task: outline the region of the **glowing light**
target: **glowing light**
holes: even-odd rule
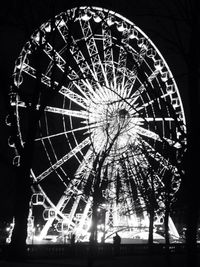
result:
[[[138,31],[137,30],[133,28],[133,29],[130,30],[129,34],[129,38],[132,39],[139,37],[138,36]]]
[[[155,49],[151,48],[147,50],[147,56],[150,58],[154,58],[156,56],[156,52]]]
[[[113,16],[109,16],[107,20],[107,22],[108,26],[112,26],[115,22],[115,20]]]
[[[117,26],[118,31],[121,32],[122,32],[127,29],[127,27],[126,23],[122,21],[123,22],[119,22]]]
[[[98,23],[100,23],[102,20],[100,16],[98,15],[97,15],[93,17],[95,22]]]
[[[81,18],[82,20],[87,21],[91,19],[91,12],[89,10],[85,10],[82,15]]]
[[[115,230],[121,227],[127,228],[121,235],[125,238],[129,238],[137,227],[148,227],[149,222],[143,194],[144,182],[143,176],[149,179],[149,169],[152,163],[158,167],[155,171],[155,188],[156,194],[163,189],[164,171],[159,171],[173,167],[171,187],[174,195],[179,186],[180,180],[175,178],[177,171],[171,162],[171,158],[165,158],[162,148],[163,140],[176,151],[177,158],[181,161],[182,134],[185,130],[185,118],[178,89],[168,66],[157,48],[139,27],[117,13],[99,8],[80,7],[58,14],[55,18],[55,28],[61,42],[58,50],[48,37],[51,30],[51,20],[43,24],[30,38],[16,61],[13,77],[13,83],[19,88],[30,88],[29,83],[34,84],[37,77],[37,70],[33,61],[35,51],[35,47],[45,43],[41,50],[42,55],[48,60],[44,60],[41,81],[47,92],[53,88],[60,88],[52,103],[45,107],[43,116],[39,123],[38,134],[35,140],[35,156],[31,173],[35,191],[32,197],[33,206],[41,205],[44,209],[43,216],[45,223],[41,228],[40,236],[36,237],[38,243],[47,237],[48,230],[53,226],[61,235],[75,232],[78,240],[89,240],[89,231],[91,227],[92,198],[91,194],[100,163],[102,164],[99,178],[104,202],[101,207],[105,208],[105,225],[98,224],[98,238],[99,242],[105,232],[110,234]],[[16,118],[18,144],[22,145],[26,142],[25,137],[24,114],[30,103],[26,101],[28,92],[24,89],[10,94],[10,104]],[[61,192],[56,201],[51,198],[52,194],[48,190],[48,181],[55,183],[55,189]],[[144,212],[138,223],[132,193],[133,190],[138,204]],[[9,138],[9,145],[15,149],[16,156],[13,160],[14,165],[20,166],[20,156],[17,152],[15,143]],[[160,193],[158,201],[159,209],[164,209],[164,195]],[[182,132],[176,125],[174,116],[177,116]],[[56,76],[52,77],[52,66],[56,67]],[[66,82],[59,79],[67,72]],[[73,27],[69,38],[69,20]],[[168,105],[172,105],[173,113],[166,106],[166,97]],[[144,80],[138,71],[143,71],[144,67]],[[70,41],[69,51],[65,51]],[[41,108],[39,102],[35,109]],[[52,242],[56,242],[54,238],[49,237]],[[66,57],[69,52],[71,60]]]
[[[156,70],[161,71],[164,66],[164,64],[162,60],[156,60],[154,63],[154,65],[156,69]]]

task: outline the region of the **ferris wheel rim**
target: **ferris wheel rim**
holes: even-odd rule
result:
[[[157,53],[159,54],[159,56],[163,61],[166,66],[167,66],[169,72],[170,70],[165,60],[158,49],[157,48],[154,44],[147,36],[142,30],[129,20],[126,18],[115,12],[111,11],[107,9],[96,7],[92,7],[92,10],[101,11],[106,12],[114,16],[116,16],[121,19],[127,22],[139,31],[148,41],[151,45],[151,46],[155,48]],[[90,9],[90,7],[82,6],[84,7],[74,8],[77,9],[82,10],[86,9]],[[172,78],[173,80],[173,84],[174,84],[176,88],[175,89],[177,94],[179,94],[179,91],[177,90],[177,86],[175,82],[174,78]],[[185,121],[185,117],[183,117],[183,121]],[[55,17],[59,17],[61,13],[60,14]],[[180,100],[180,95],[178,95],[178,96]],[[182,102],[181,104],[181,110],[182,108]],[[42,26],[41,27],[42,29]]]
[[[115,109],[116,105],[112,103],[109,103],[109,108],[101,101],[103,108],[106,108],[108,113],[111,114],[111,110],[116,113],[112,116],[110,115],[109,123],[113,126],[117,124],[119,128],[112,128],[109,134],[115,136],[118,130],[123,127],[124,131],[120,133],[121,139],[128,138],[126,134],[127,131],[131,131],[131,128],[129,128],[130,122],[132,118],[130,120],[131,114],[133,117],[134,111],[131,112],[131,102],[125,101],[121,95],[120,96],[122,88],[119,87],[117,90],[113,87],[107,82],[107,86],[104,86],[100,83],[94,79],[93,84],[86,80],[86,85],[82,82],[87,88],[94,86],[95,82],[98,89],[101,90],[102,94],[98,95],[92,99],[91,103],[90,103],[93,108],[85,107],[85,102],[89,103],[90,97],[87,96],[82,88],[76,88],[80,92],[79,99],[75,93],[75,86],[70,88],[63,87],[61,88],[63,96],[71,97],[69,108],[64,110],[64,108],[56,108],[50,106],[46,107],[45,113],[57,113],[62,116],[63,121],[64,116],[69,116],[69,131],[73,138],[69,145],[71,152],[64,156],[59,158],[55,154],[56,161],[49,160],[50,167],[46,168],[43,172],[36,176],[33,168],[31,171],[32,177],[37,185],[38,182],[40,191],[44,194],[49,205],[57,209],[57,208],[40,184],[46,177],[54,171],[57,171],[58,168],[62,167],[63,162],[67,161],[70,157],[76,157],[81,166],[82,161],[86,162],[87,158],[85,158],[86,154],[82,152],[88,145],[92,146],[96,143],[102,132],[106,132],[105,125],[102,131],[101,125],[95,128],[96,132],[90,128],[90,124],[95,124],[94,116],[97,111],[101,114],[102,110],[98,110],[98,105],[94,105],[93,101],[94,102],[100,99],[106,103],[106,97],[111,99],[115,97],[117,102],[122,102],[118,112]],[[146,39],[147,39],[151,47],[155,49],[159,59],[161,59],[168,72],[173,85],[175,89],[175,92],[179,101],[179,105],[181,112],[183,124],[185,124],[185,117],[179,91],[176,83],[170,69],[162,55],[158,49],[145,33],[138,27],[133,23],[119,14],[109,10],[96,7],[92,7],[92,10],[95,10],[105,12],[117,17],[119,19],[124,20],[132,26]],[[77,138],[75,134],[74,124],[74,117],[80,119],[79,124],[81,124],[81,120],[85,119],[87,122],[84,130],[88,130],[90,134],[90,138],[84,139],[80,142]],[[139,118],[135,115],[134,120],[132,123],[136,125],[134,135],[137,136],[138,132],[139,133],[147,138],[159,139],[159,135],[153,134],[152,132],[151,137],[149,129],[145,129],[145,131],[140,127],[143,117]],[[20,122],[21,124],[19,111],[20,105],[26,107],[25,105],[20,103],[20,100],[16,100],[17,119],[17,123],[21,145],[24,146],[24,141],[22,136]],[[113,150],[113,155],[121,149],[124,151],[128,148],[128,143],[123,144],[123,140],[121,140],[122,144],[117,146],[116,144],[116,150]],[[107,117],[107,113],[104,117],[99,116],[97,121],[100,123],[103,119],[106,125],[108,121]],[[73,106],[80,104],[79,106],[83,109],[85,108],[85,113],[78,112],[76,106],[73,110]],[[102,63],[102,62],[93,64],[98,69],[98,63],[102,69],[105,63],[109,65],[109,61]],[[155,116],[149,117],[147,115],[146,120],[148,123],[151,119],[155,121],[159,119]],[[43,78],[43,82],[50,83],[47,76]],[[90,61],[91,61],[85,68],[86,71],[88,67],[92,69],[91,58]],[[62,132],[66,137],[66,139],[70,139],[67,136],[68,134],[66,130]],[[23,63],[21,64],[27,64],[23,67],[22,71],[26,70],[28,63]],[[123,72],[125,76],[128,76],[129,69]],[[74,8],[80,10],[85,10],[87,7]],[[168,118],[163,116],[163,122],[167,121]],[[41,28],[41,29],[45,30],[45,22]],[[22,59],[25,53],[25,49],[21,55]],[[113,66],[118,64],[118,62],[112,62]],[[74,101],[76,96],[78,98],[77,103]],[[29,69],[29,76],[32,70],[33,73],[33,69]],[[59,19],[61,13],[55,17]],[[70,89],[74,93],[70,96]],[[66,126],[63,122],[63,127],[65,130]],[[35,33],[31,36],[35,38],[36,34]],[[49,141],[50,138],[47,134],[47,140]],[[58,59],[62,60],[62,54]],[[100,150],[97,149],[96,154],[98,154]],[[48,133],[48,126],[46,126],[46,130]],[[154,107],[151,107],[151,108],[154,113]],[[80,152],[80,156],[77,156],[78,152]],[[46,144],[43,148],[47,149]],[[155,153],[152,149],[151,154]],[[145,112],[146,116],[148,113],[146,110]],[[80,157],[81,155],[83,158],[81,161]],[[60,69],[63,66],[60,64]],[[62,106],[64,107],[64,101]],[[125,120],[126,124],[123,124]],[[167,139],[166,142],[170,142]],[[61,174],[57,175],[61,177]],[[109,109],[111,106],[112,110]],[[145,101],[142,99],[143,103]],[[136,111],[138,109],[135,107]],[[48,119],[45,117],[46,121]],[[94,136],[91,138],[92,134]],[[134,141],[137,139],[135,137]],[[119,151],[119,156],[121,153]],[[80,174],[81,169],[79,169]],[[63,175],[65,172],[63,170]],[[120,138],[117,140],[120,141]],[[75,147],[73,144],[74,141]],[[102,38],[104,37],[102,34]],[[72,106],[70,109],[70,105]],[[119,70],[116,71],[120,72]],[[102,140],[103,143],[103,137]]]

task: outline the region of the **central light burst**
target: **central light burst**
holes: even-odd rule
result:
[[[110,83],[109,86],[101,86],[99,83],[94,93],[91,97],[88,108],[88,119],[87,123],[89,127],[89,133],[90,133],[95,150],[98,154],[102,150],[107,148],[110,144],[115,139],[111,153],[115,151],[115,156],[122,153],[126,150],[129,145],[137,142],[138,132],[138,128],[142,123],[142,119],[138,117],[138,113],[136,107],[134,104],[134,99],[130,97],[125,85],[121,84]]]
[[[34,184],[33,205],[43,205],[44,209],[43,217],[46,222],[39,237],[44,238],[52,225],[56,226],[58,231],[66,230],[65,234],[75,232],[78,240],[87,237],[91,215],[92,199],[96,177],[99,182],[99,194],[103,195],[106,212],[105,218],[106,232],[122,227],[141,227],[147,213],[153,204],[156,213],[159,215],[165,204],[165,187],[171,185],[170,192],[172,197],[179,187],[180,179],[176,166],[178,160],[181,161],[184,152],[186,131],[184,111],[178,89],[169,67],[156,47],[140,28],[130,21],[113,11],[95,7],[78,7],[59,14],[53,19],[44,23],[32,34],[30,39],[24,46],[15,64],[10,95],[10,102],[13,113],[15,138],[9,138],[9,145],[14,147],[16,155],[13,160],[15,165],[20,165],[20,154],[27,140],[28,110],[32,107],[42,111],[43,105],[48,100],[38,124],[38,132],[35,139],[31,173]],[[42,91],[37,103],[32,103],[39,90]],[[17,141],[14,146],[12,139]],[[154,196],[152,205],[152,191]]]

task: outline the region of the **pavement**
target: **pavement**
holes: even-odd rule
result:
[[[92,261],[89,261],[86,259],[71,258],[65,259],[31,259],[21,260],[15,261],[11,259],[7,260],[0,260],[0,267],[188,267],[186,263],[186,259],[185,255],[181,254],[171,255],[169,262],[164,255],[145,255],[123,256],[118,256],[107,259],[96,259]],[[197,266],[200,266],[200,256],[199,261]],[[193,267],[192,263],[190,267]]]

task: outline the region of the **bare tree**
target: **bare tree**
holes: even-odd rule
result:
[[[107,166],[105,166],[105,161],[108,157],[112,148],[113,148],[115,142],[120,134],[120,132],[122,128],[120,124],[117,127],[117,131],[111,129],[108,121],[107,120],[106,125],[107,125],[105,129],[104,130],[105,138],[106,140],[103,147],[101,151],[95,151],[95,146],[93,146],[93,154],[97,156],[94,160],[91,172],[93,182],[92,182],[90,190],[90,193],[93,199],[92,206],[92,225],[90,241],[93,243],[97,243],[97,218],[98,220],[97,210],[100,204],[102,204],[102,192],[105,188],[104,189],[104,184],[102,183],[102,179],[107,179],[107,177],[105,177],[106,171]],[[93,144],[93,140],[91,143]]]
[[[23,256],[26,251],[27,225],[31,199],[33,182],[30,177],[31,177],[30,172],[32,165],[34,150],[34,142],[38,129],[38,124],[47,104],[56,94],[62,86],[64,81],[67,82],[68,68],[68,64],[65,64],[65,71],[59,83],[55,86],[54,67],[57,65],[54,48],[52,51],[53,65],[51,75],[51,90],[47,93],[42,84],[41,55],[47,40],[44,39],[43,32],[39,30],[40,35],[39,43],[34,55],[36,71],[36,83],[31,97],[27,103],[27,129],[24,146],[21,145],[17,139],[17,120],[13,126],[15,133],[14,135],[16,139],[16,146],[20,160],[17,170],[16,195],[14,210],[14,219],[15,225],[12,233],[11,244],[11,252],[14,256],[19,257]],[[71,44],[71,25],[72,21],[68,21],[68,40],[66,52],[66,57],[68,57]],[[54,38],[55,23],[54,16],[52,16],[51,23],[51,37]],[[16,97],[18,89],[13,84],[11,94],[11,98]],[[13,114],[16,110],[12,110]]]
[[[191,129],[188,136],[189,139],[188,152],[189,157],[188,178],[190,174],[195,174],[198,164],[194,151],[198,150],[195,142],[198,138],[199,125],[196,122],[195,116],[198,114],[198,69],[199,67],[197,57],[198,59],[197,46],[195,38],[198,24],[198,19],[196,11],[198,5],[197,1],[191,1],[193,5],[189,12],[191,16],[191,27],[190,52],[188,56],[184,51],[183,46],[178,45],[188,65],[189,73],[189,79],[192,90],[189,90],[190,94],[191,108],[191,127],[188,128]],[[41,96],[41,73],[39,63],[38,64],[37,82],[38,81],[37,87],[38,91],[36,90],[32,100],[33,102],[29,108],[30,124],[28,128],[27,141],[24,147],[20,152],[21,160],[21,165],[19,169],[19,177],[23,177],[17,185],[19,187],[18,194],[23,197],[19,192],[27,192],[26,197],[30,200],[30,181],[29,181],[31,162],[31,156],[33,145],[33,139],[37,129],[37,123],[46,105],[46,100],[41,104],[39,112],[36,107]],[[190,190],[188,200],[189,205],[188,226],[188,233],[187,238],[190,249],[193,247],[196,239],[196,229],[198,216],[197,212],[198,204],[197,194],[195,187],[192,182],[187,182],[193,178],[196,184],[195,175],[191,175],[191,179],[186,178],[186,184],[188,183]],[[93,201],[94,205],[94,221],[96,221],[96,216],[95,212],[96,208],[99,204],[98,196],[100,189],[100,178],[104,170],[102,167],[109,151],[112,147],[113,142],[111,141],[110,145],[102,152],[96,154],[96,162],[95,159],[93,168],[94,172],[93,176],[94,186],[93,193],[94,197]],[[150,185],[151,191],[150,189],[151,195],[148,194],[150,203],[151,203],[155,196],[154,188],[153,173],[149,174],[150,178],[148,188]],[[12,244],[16,243],[17,244],[19,237],[24,244],[26,238],[25,234],[21,235],[18,228],[18,232],[14,230]],[[178,33],[177,21],[180,20],[180,15],[178,20],[170,14],[170,18],[174,23],[176,32]],[[52,83],[51,85],[54,92],[58,91],[60,87],[55,88],[55,85],[52,78]],[[29,201],[24,202],[26,212],[24,213],[27,216]],[[182,7],[180,11],[188,11],[183,9],[183,5],[179,6],[178,2],[174,0],[174,4],[178,7]],[[19,203],[16,202],[16,213],[23,200],[19,199]],[[26,221],[23,221],[20,227],[25,229]],[[191,197],[190,192],[194,192],[195,197]],[[93,239],[96,239],[95,228],[94,230]],[[56,59],[54,54],[54,62],[56,65]],[[141,79],[145,78],[145,76],[141,74]],[[19,226],[18,220],[16,219],[17,226]],[[163,40],[167,41],[165,35]],[[173,43],[169,39],[170,45]],[[46,99],[46,94],[42,99]],[[153,209],[151,212],[153,219]],[[52,30],[53,28],[53,21],[52,19]],[[54,94],[52,89],[52,98]],[[166,203],[166,207],[168,207],[168,203]],[[65,50],[69,52],[69,49]],[[53,75],[53,69],[52,71],[52,77]],[[28,176],[28,182],[26,181]]]
[[[186,238],[188,258],[188,266],[191,266],[192,261],[193,266],[197,266],[196,245],[197,230],[199,214],[199,195],[197,191],[197,177],[199,162],[198,155],[200,148],[200,144],[198,136],[200,126],[198,118],[200,102],[199,87],[199,58],[198,43],[196,39],[200,24],[199,19],[199,0],[183,1],[177,1],[175,0],[171,2],[160,1],[159,5],[164,11],[159,13],[149,14],[152,17],[156,18],[160,26],[165,30],[162,34],[162,31],[157,32],[160,39],[165,42],[165,47],[168,48],[169,53],[175,53],[181,57],[183,62],[186,66],[184,75],[187,77],[188,108],[187,117],[187,152],[183,163],[185,171],[185,175],[182,174],[182,183],[184,188],[187,210],[187,225]],[[154,5],[157,6],[157,1],[154,1]],[[173,26],[173,32],[171,29]]]

